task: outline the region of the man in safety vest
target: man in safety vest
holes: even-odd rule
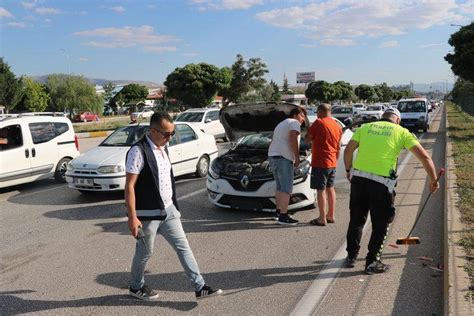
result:
[[[435,192],[439,187],[433,161],[414,135],[400,125],[401,115],[397,109],[389,108],[384,112],[380,121],[365,124],[358,128],[344,151],[344,160],[347,177],[351,183],[350,204],[350,221],[347,233],[347,257],[344,265],[349,268],[355,267],[355,262],[359,252],[362,234],[369,210],[372,223],[372,234],[369,242],[365,268],[366,274],[382,273],[388,270],[388,266],[380,261],[383,246],[388,230],[389,224],[393,221],[395,213],[394,202],[395,192],[397,160],[400,153],[404,148],[410,150],[422,164],[430,179],[429,188],[431,192]],[[353,153],[358,148],[357,156],[353,162]]]

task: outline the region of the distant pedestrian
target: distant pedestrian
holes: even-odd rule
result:
[[[159,232],[175,250],[189,280],[195,291],[196,298],[199,299],[222,294],[222,289],[215,290],[208,286],[201,275],[198,266],[187,239],[180,220],[181,215],[178,208],[174,178],[166,146],[175,132],[175,127],[171,118],[167,113],[153,113],[150,122],[150,132],[133,146],[127,154],[126,167],[125,199],[128,213],[128,226],[133,237],[137,238],[134,256],[131,269],[131,275],[132,279],[129,288],[129,294],[143,300],[154,300],[158,299],[158,293],[146,285],[144,279],[145,266],[152,254],[156,235]]]
[[[388,265],[382,263],[380,259],[388,229],[394,218],[395,214],[394,202],[395,194],[394,188],[397,180],[397,159],[402,149],[410,150],[422,164],[430,179],[428,183],[430,192],[435,192],[439,187],[433,161],[414,135],[399,125],[401,118],[400,112],[396,109],[390,108],[384,112],[380,121],[365,124],[356,130],[344,153],[344,160],[346,171],[346,177],[351,181],[350,203],[350,221],[347,233],[347,255],[345,266],[349,268],[354,267],[359,251],[363,228],[369,211],[372,223],[372,232],[368,247],[368,253],[366,257],[365,270],[366,274],[382,273],[388,271]],[[353,156],[355,149],[359,149],[355,161]]]
[[[306,135],[306,141],[312,144],[312,160],[311,164],[312,168],[310,186],[317,191],[317,202],[319,210],[319,217],[310,221],[310,225],[324,226],[328,223],[335,223],[335,215],[336,193],[334,185],[337,164],[340,152],[340,145],[342,134],[342,130],[340,126],[331,116],[331,108],[329,104],[321,104],[317,110],[317,118],[311,126]],[[328,211],[326,216],[326,205],[328,205]]]
[[[294,166],[300,165],[299,144],[301,129],[301,124],[305,123],[306,111],[303,107],[296,107],[290,111],[289,117],[278,124],[274,131],[272,141],[268,150],[269,161],[276,183],[276,215],[278,219],[278,224],[283,225],[296,225],[298,221],[290,217],[287,212],[291,193],[293,192]]]

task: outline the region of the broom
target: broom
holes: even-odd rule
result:
[[[432,192],[430,192],[421,209],[416,219],[414,224],[409,233],[407,237],[401,237],[397,239],[396,244],[403,245],[407,245],[420,244],[420,241],[421,242],[419,237],[411,237],[411,235],[414,229],[424,210],[426,205],[432,194]],[[436,182],[438,182],[441,176],[445,173],[445,169],[441,168],[437,177]]]

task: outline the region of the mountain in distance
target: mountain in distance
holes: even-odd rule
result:
[[[99,79],[91,78],[83,77],[92,84],[102,86],[110,82],[117,86],[120,85],[125,85],[133,83],[140,84],[146,86],[147,88],[154,87],[162,87],[163,85],[161,84],[149,81],[131,80],[115,80]],[[49,75],[44,75],[40,76],[34,76],[33,79],[41,83],[45,83]]]
[[[426,84],[422,83],[414,83],[413,86],[414,91],[426,93],[430,92],[434,92],[438,91],[442,93],[451,91],[453,88],[453,84],[448,82],[434,82]]]

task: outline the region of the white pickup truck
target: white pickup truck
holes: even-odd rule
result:
[[[359,112],[357,115],[358,118],[364,120],[380,119],[382,115],[386,108],[386,106],[381,104],[377,104],[375,105],[371,105],[367,106],[365,110]]]

